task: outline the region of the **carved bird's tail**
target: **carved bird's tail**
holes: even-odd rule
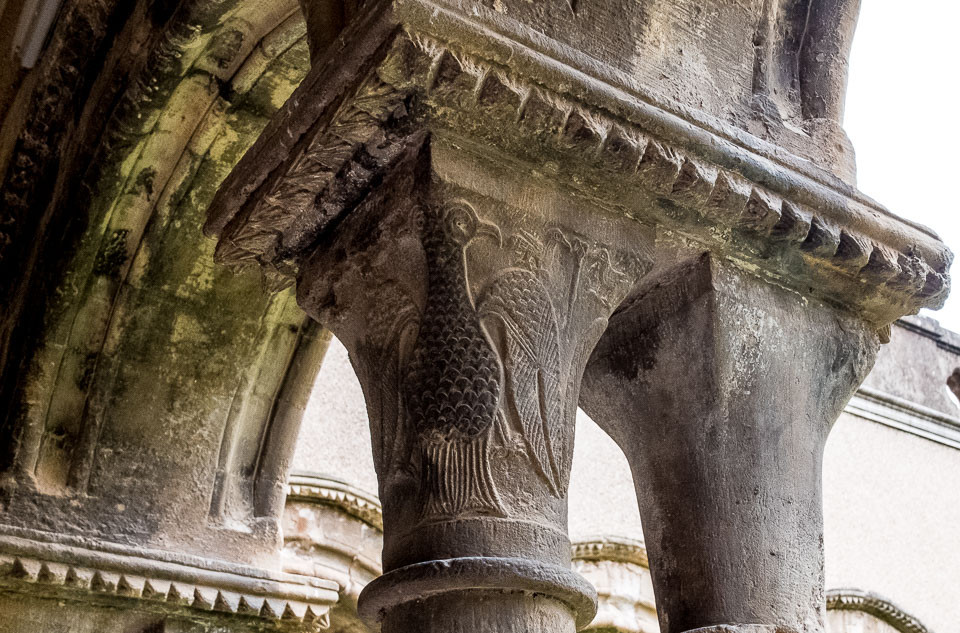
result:
[[[460,517],[467,515],[505,516],[490,470],[487,434],[478,436],[423,440],[421,451],[422,474],[421,481],[421,521],[429,521],[453,516]]]

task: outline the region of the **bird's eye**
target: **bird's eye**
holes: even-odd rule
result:
[[[471,239],[476,228],[476,217],[472,215],[471,210],[457,206],[448,209],[445,221],[445,229],[449,236],[459,243],[464,244]]]

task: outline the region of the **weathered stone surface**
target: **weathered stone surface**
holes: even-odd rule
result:
[[[291,574],[266,572],[199,558],[56,536],[33,531],[19,530],[13,535],[0,535],[0,586],[4,590],[0,602],[5,613],[15,613],[14,626],[26,626],[24,604],[40,603],[40,610],[50,610],[43,600],[58,600],[89,605],[81,610],[69,631],[89,631],[94,626],[101,608],[118,607],[127,611],[129,621],[184,617],[202,621],[210,611],[236,617],[236,625],[241,630],[316,628],[327,622],[330,608],[337,600],[337,583]],[[120,626],[123,621],[119,618],[112,626]]]
[[[290,276],[308,242],[356,201],[325,188],[356,187],[356,178],[378,178],[371,166],[388,164],[392,135],[410,127],[473,138],[472,142],[497,149],[634,219],[683,234],[708,248],[745,261],[777,282],[843,305],[882,325],[922,306],[939,306],[948,289],[946,271],[952,256],[930,231],[905,223],[826,172],[742,133],[614,91],[608,85],[570,69],[566,72],[520,36],[488,38],[483,15],[477,21],[443,9],[426,16],[420,2],[373,5],[335,51],[327,51],[286,109],[275,118],[239,169],[229,177],[213,203],[206,230],[222,235],[218,255],[224,262],[256,262]],[[293,189],[298,200],[323,199],[324,204],[294,204]],[[355,72],[364,64],[376,66],[373,74]],[[490,89],[492,75],[504,89]],[[848,236],[840,249],[840,226]],[[307,161],[316,167],[304,172]]]
[[[157,626],[194,631],[232,622],[240,630],[317,627],[337,594],[324,584],[321,598],[279,600],[289,588],[310,581],[286,574],[282,583],[264,580],[280,572],[277,556],[285,477],[301,411],[326,340],[287,296],[265,297],[256,275],[238,276],[211,267],[212,244],[199,232],[203,213],[218,184],[304,75],[309,64],[304,25],[295,2],[261,3],[194,0],[177,3],[129,3],[115,10],[109,2],[67,2],[32,85],[43,104],[19,131],[12,116],[4,119],[3,148],[12,133],[21,133],[3,183],[4,213],[17,214],[15,243],[0,257],[0,301],[5,309],[0,326],[0,484],[0,556],[22,556],[7,537],[34,542],[38,547],[117,548],[143,565],[170,559],[192,561],[177,577],[184,585],[170,601],[143,598],[151,574],[80,565],[61,557],[37,558],[54,571],[73,564],[78,583],[101,573],[94,592],[51,572],[34,582],[5,578],[3,614],[66,601],[76,607],[59,623],[50,618],[15,619],[8,630],[71,631],[139,630]],[[226,569],[248,584],[243,591],[198,576]],[[39,146],[41,160],[24,158]]]
[[[769,284],[706,255],[686,262],[649,280],[613,318],[587,368],[581,405],[623,448],[634,474],[663,633],[681,633],[714,624],[759,625],[766,631],[814,632],[823,630],[823,524],[820,487],[822,451],[832,424],[872,365],[879,345],[875,334],[862,322]]]

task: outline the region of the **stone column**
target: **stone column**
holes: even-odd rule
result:
[[[659,274],[618,314],[592,356],[585,380],[583,407],[621,444],[633,469],[663,633],[698,631],[757,631],[811,633],[823,631],[824,599],[821,469],[823,449],[831,426],[873,364],[878,347],[877,333],[863,320],[773,285],[706,254]]]
[[[298,300],[307,312],[331,329],[347,347],[366,396],[384,516],[384,574],[361,594],[360,614],[370,622],[381,621],[383,633],[481,631],[571,632],[589,623],[595,612],[595,590],[570,569],[570,545],[566,533],[566,502],[579,383],[583,367],[613,308],[630,288],[646,263],[615,249],[542,209],[513,207],[508,200],[494,199],[505,187],[494,187],[482,194],[462,188],[458,183],[500,178],[498,167],[463,159],[455,148],[422,140],[370,196],[319,243],[298,276]]]

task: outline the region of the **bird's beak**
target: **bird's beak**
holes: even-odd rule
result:
[[[500,247],[503,247],[503,237],[500,228],[495,224],[484,221],[479,221],[477,225],[476,235],[477,237],[486,235],[495,239]]]

